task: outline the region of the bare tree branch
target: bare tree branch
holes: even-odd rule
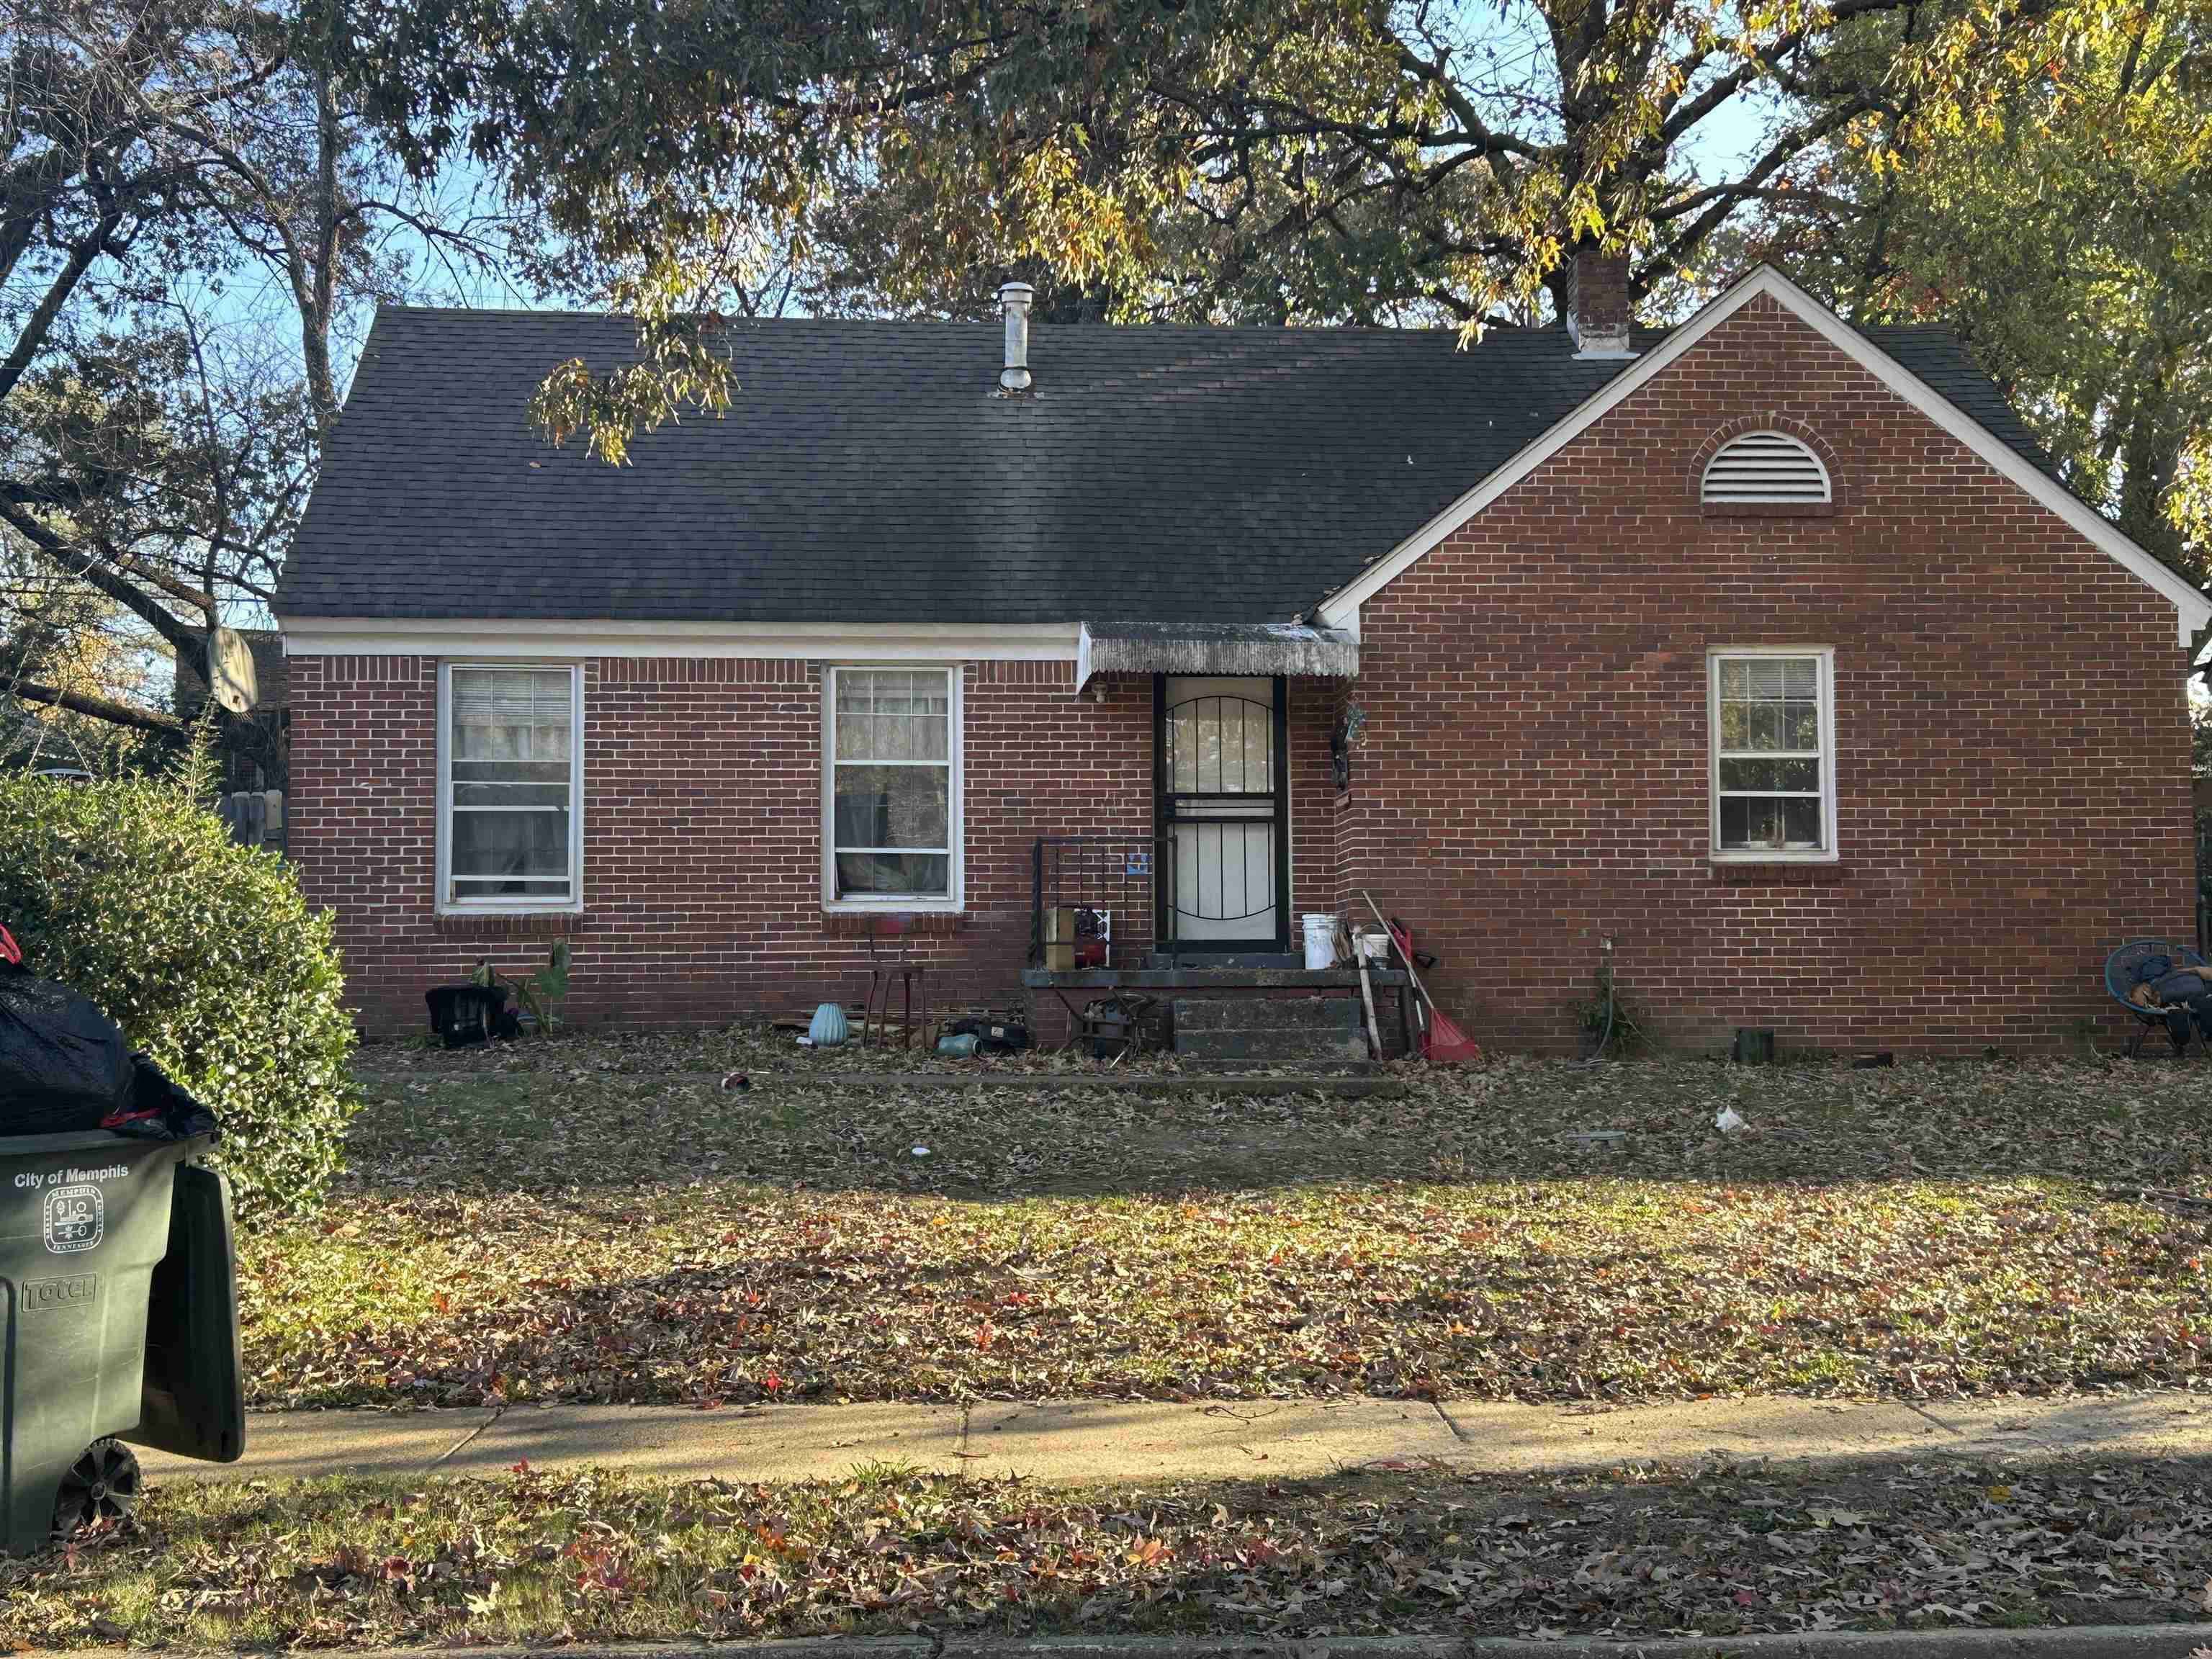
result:
[[[182,734],[190,729],[185,722],[165,712],[146,708],[94,694],[63,689],[33,682],[20,681],[9,688],[16,696],[27,701],[60,708],[135,729],[171,735]]]
[[[76,242],[62,267],[21,328],[14,349],[0,365],[0,398],[11,390],[43,347],[61,310],[97,258],[107,251],[124,216],[118,208],[103,216],[92,233]]]
[[[187,626],[146,592],[109,567],[108,557],[97,550],[88,550],[67,542],[18,506],[0,501],[0,518],[37,545],[70,574],[121,605],[149,626],[182,655],[198,655],[204,652],[205,635]]]

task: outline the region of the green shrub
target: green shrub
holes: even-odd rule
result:
[[[1638,1012],[1616,984],[1609,952],[1594,973],[1592,994],[1589,1000],[1568,1004],[1583,1033],[1584,1046],[1591,1059],[1608,1054],[1616,1058],[1644,1053],[1650,1045],[1650,1036]]]
[[[218,1161],[232,1178],[242,1212],[307,1210],[319,1202],[339,1165],[344,1122],[353,1109],[346,1067],[354,1031],[341,1003],[342,979],[330,914],[308,911],[291,869],[271,852],[240,847],[198,799],[190,777],[121,778],[75,784],[17,775],[0,778],[0,914],[33,972],[71,985],[102,1006],[137,1048],[215,1110],[224,1129]]]

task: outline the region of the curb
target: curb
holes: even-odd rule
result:
[[[1056,1637],[1024,1639],[948,1632],[915,1637],[823,1637],[745,1642],[335,1650],[344,1659],[2186,1659],[2194,1647],[2212,1646],[2212,1622],[2004,1629],[1763,1633],[1734,1638],[1607,1638],[1575,1636],[1555,1640],[1431,1636],[1323,1638],[1277,1641],[1255,1638]],[[75,1652],[70,1659],[97,1659],[118,1650],[94,1650]],[[18,1659],[44,1659],[36,1650]]]

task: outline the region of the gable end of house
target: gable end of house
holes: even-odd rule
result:
[[[2212,621],[2212,600],[2068,490],[2023,453],[1889,352],[1769,265],[1748,274],[1571,410],[1431,520],[1312,609],[1315,621],[1358,637],[1361,604],[1394,581],[1615,409],[1663,376],[1723,325],[1761,297],[1771,300],[2118,564],[2173,604],[2178,645],[2187,650]],[[1718,439],[1771,428],[1802,448],[1818,448],[1819,434],[1790,433],[1786,416],[1747,417]],[[1784,511],[1826,511],[1832,502],[1827,498],[1784,505]],[[1712,455],[1699,454],[1692,489]]]

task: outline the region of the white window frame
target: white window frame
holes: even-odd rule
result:
[[[823,677],[821,727],[821,805],[819,817],[823,909],[829,913],[957,913],[964,908],[964,777],[963,665],[955,663],[859,661],[826,666]],[[948,891],[943,895],[875,894],[841,897],[837,892],[835,799],[836,685],[840,673],[876,672],[939,672],[945,675],[948,690]]]
[[[584,739],[584,693],[581,665],[572,661],[445,660],[439,664],[436,701],[437,747],[435,863],[437,913],[442,915],[545,914],[580,914],[583,908],[584,882],[583,858],[585,800]],[[453,895],[452,675],[454,670],[562,672],[569,676],[571,708],[569,848],[571,894],[564,899],[503,896],[459,898]]]
[[[1835,758],[1837,744],[1834,692],[1834,648],[1812,645],[1715,647],[1707,652],[1709,857],[1714,863],[1834,863],[1839,859]],[[1821,744],[1819,751],[1790,751],[1778,757],[1764,750],[1759,757],[1817,757],[1821,768],[1820,802],[1823,845],[1820,848],[1723,848],[1721,816],[1720,669],[1724,659],[1814,658],[1817,663],[1818,705]]]

